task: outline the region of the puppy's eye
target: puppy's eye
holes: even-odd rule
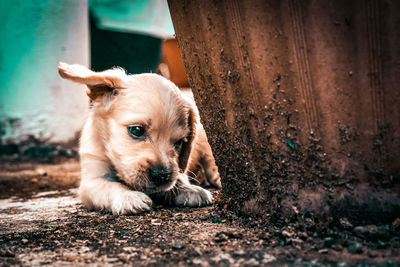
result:
[[[174,145],[174,146],[176,150],[180,149],[184,141],[185,140],[181,139],[177,141]]]
[[[144,133],[145,133],[145,129],[143,127],[139,126],[129,126],[128,129],[131,135],[135,138],[139,138],[143,137]]]

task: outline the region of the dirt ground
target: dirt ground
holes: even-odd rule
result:
[[[0,163],[0,262],[2,266],[17,265],[27,266],[44,265],[66,266],[95,265],[175,266],[352,266],[398,266],[400,262],[400,218],[389,225],[369,225],[353,226],[345,218],[341,218],[341,225],[327,228],[319,227],[312,216],[304,215],[302,221],[285,223],[280,226],[264,225],[253,218],[240,218],[215,205],[203,208],[177,208],[155,207],[152,211],[137,215],[125,216],[115,216],[102,212],[90,211],[83,207],[77,197],[77,187],[79,183],[79,164],[76,159],[70,159],[61,163],[53,164],[29,163]],[[216,196],[220,192],[213,191]]]

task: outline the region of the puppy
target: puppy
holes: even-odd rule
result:
[[[199,122],[199,118],[194,103],[184,97],[178,88],[170,81],[156,74],[127,75],[124,70],[117,68],[100,72],[94,72],[82,66],[59,63],[58,70],[63,78],[86,85],[91,104],[89,116],[83,128],[80,143],[81,180],[79,192],[82,201],[89,209],[107,210],[115,214],[133,214],[150,209],[154,200],[160,200],[165,203],[180,206],[198,207],[211,204],[213,197],[208,190],[190,183],[188,174],[200,174],[204,182],[219,188],[221,187],[219,174],[203,128]]]

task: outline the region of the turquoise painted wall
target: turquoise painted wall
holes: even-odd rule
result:
[[[61,79],[57,72],[57,65],[59,61],[89,65],[88,13],[86,0],[0,0],[0,136],[3,140],[11,138],[22,138],[27,135],[33,135],[39,138],[52,141],[66,141],[74,136],[75,132],[81,128],[87,111],[87,98],[83,87]]]

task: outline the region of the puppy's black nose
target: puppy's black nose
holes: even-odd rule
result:
[[[169,182],[171,178],[172,174],[172,173],[168,168],[160,167],[153,167],[155,168],[150,168],[149,173],[150,171],[150,177],[155,184],[160,185]]]

